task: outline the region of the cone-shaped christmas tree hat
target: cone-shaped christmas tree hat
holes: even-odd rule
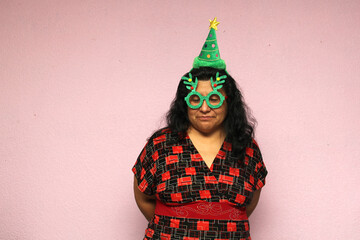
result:
[[[224,61],[220,57],[219,49],[218,47],[216,35],[217,25],[220,23],[216,21],[216,17],[215,16],[214,20],[209,20],[210,22],[210,30],[206,40],[202,48],[200,55],[194,59],[193,68],[206,67],[212,67],[218,69],[226,69],[226,65]]]

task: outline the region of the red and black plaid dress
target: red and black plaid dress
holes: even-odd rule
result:
[[[244,219],[239,220],[234,210],[242,209],[251,202],[253,191],[264,187],[267,172],[258,146],[254,139],[247,147],[245,160],[241,160],[232,156],[232,145],[225,140],[210,169],[204,162],[188,136],[184,139],[179,141],[176,135],[167,128],[159,131],[152,136],[145,146],[132,169],[137,179],[140,191],[149,195],[156,195],[157,201],[156,209],[160,206],[166,209],[175,209],[174,216],[157,214],[149,223],[144,239],[179,240],[250,240],[249,224],[246,214]],[[225,214],[229,219],[217,217]],[[190,208],[195,203],[196,208]],[[231,209],[224,208],[224,204]]]

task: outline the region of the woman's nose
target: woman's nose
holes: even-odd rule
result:
[[[207,104],[205,100],[204,100],[200,108],[200,111],[203,112],[209,112],[211,110],[209,106]]]

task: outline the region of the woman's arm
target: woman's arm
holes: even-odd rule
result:
[[[140,210],[148,221],[150,221],[154,216],[156,201],[155,199],[155,195],[151,196],[145,194],[138,189],[138,185],[136,177],[134,177],[134,194],[136,202]]]
[[[258,203],[260,196],[261,189],[259,189],[254,191],[252,200],[249,205],[246,206],[246,212],[248,217],[250,216],[256,207]]]

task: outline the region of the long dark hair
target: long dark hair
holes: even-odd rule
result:
[[[192,75],[193,79],[198,78],[198,80],[207,80],[211,78],[215,79],[217,71],[221,75],[228,75],[222,88],[225,90],[227,97],[228,112],[224,122],[224,129],[225,127],[227,141],[231,142],[233,150],[232,152],[233,156],[239,157],[243,159],[245,155],[245,151],[247,144],[251,141],[254,136],[254,128],[257,122],[251,114],[249,109],[245,103],[242,95],[234,79],[224,70],[220,70],[209,67],[201,67],[197,69],[193,69],[183,76],[189,77],[190,72]],[[172,103],[170,109],[166,115],[167,125],[174,133],[178,133],[180,138],[184,137],[186,132],[190,125],[187,112],[188,107],[184,99],[189,92],[182,80],[181,80],[178,86],[175,98]]]

